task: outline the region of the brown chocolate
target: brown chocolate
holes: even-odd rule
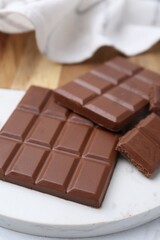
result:
[[[160,119],[156,114],[152,113],[138,124],[135,128],[126,133],[123,137],[121,137],[119,142],[117,146],[117,150],[125,157],[133,163],[138,169],[140,171],[149,178],[155,171],[160,164]]]
[[[100,207],[109,184],[116,162],[116,153],[115,148],[117,141],[117,136],[95,125],[90,121],[77,115],[54,103],[54,95],[52,91],[44,88],[36,87],[31,87],[27,92],[0,132],[0,179],[36,190],[88,205],[96,207]]]
[[[141,113],[147,105],[149,101],[150,90],[153,83],[160,84],[160,75],[144,69],[136,64],[130,62],[124,58],[120,57],[117,57],[92,70],[84,75],[77,78],[63,86],[55,90],[55,100],[66,107],[84,116],[98,124],[112,131],[120,131]]]
[[[160,86],[156,85],[154,85],[151,91],[150,98],[150,110],[151,112],[155,112],[156,114],[160,115]]]

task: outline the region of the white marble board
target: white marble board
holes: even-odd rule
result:
[[[102,206],[100,209],[96,209],[68,201],[21,187],[16,185],[0,181],[0,226],[24,233],[34,234],[39,236],[72,238],[79,237],[88,237],[114,233],[135,227],[157,218],[160,216],[160,170],[153,179],[148,179],[140,173],[127,161],[121,158],[118,162],[111,182]],[[23,95],[23,91],[3,90],[0,90],[0,126],[1,128]]]

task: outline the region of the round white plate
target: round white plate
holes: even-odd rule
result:
[[[129,162],[124,159],[120,158],[117,165],[107,193],[102,206],[100,209],[96,209],[41,193],[12,184],[0,181],[0,226],[21,232],[42,236],[55,237],[87,237],[96,236],[113,233],[135,227],[150,221],[160,216],[160,170],[153,179],[148,179],[136,170]],[[0,126],[1,128],[23,95],[23,91],[0,90]]]

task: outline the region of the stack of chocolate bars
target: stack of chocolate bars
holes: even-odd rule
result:
[[[160,75],[159,75],[136,65],[121,57],[116,57],[91,71],[54,91],[53,90],[32,86],[26,93],[0,132],[0,179],[69,200],[95,207],[100,207],[111,179],[117,161],[118,151],[126,158],[130,160],[144,175],[148,177],[152,175],[160,164],[160,119],[157,114],[160,114]],[[151,103],[149,109],[149,100]]]

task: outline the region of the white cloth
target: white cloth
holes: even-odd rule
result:
[[[63,63],[73,63],[80,62],[92,56],[95,51],[100,47],[105,45],[114,47],[126,55],[131,56],[145,51],[158,41],[160,40],[160,0],[11,0],[0,0],[0,31],[12,33],[23,32],[30,30],[35,30],[37,43],[41,52],[46,55],[52,60]]]

